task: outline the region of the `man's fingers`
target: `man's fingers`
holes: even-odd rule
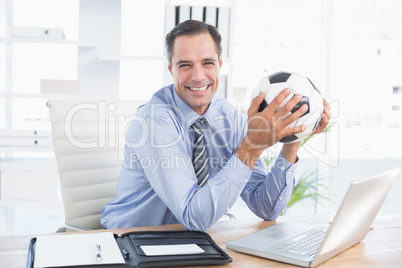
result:
[[[301,126],[293,127],[287,127],[284,131],[284,137],[292,135],[295,135],[300,133],[305,130],[305,125],[299,125]]]
[[[319,126],[321,127],[320,132],[324,130],[329,123],[329,117],[325,114],[324,113],[321,117],[321,122],[320,120]]]
[[[278,117],[284,117],[289,114],[294,107],[302,100],[302,96],[300,94],[296,94],[280,109],[277,113]]]
[[[326,117],[329,120],[332,116],[331,111],[330,113],[331,108],[330,104],[324,99],[323,100],[324,108],[323,113]]]
[[[272,116],[277,110],[282,103],[291,92],[289,88],[285,88],[276,96],[263,112],[264,114],[269,116],[270,115]]]
[[[323,98],[323,102],[324,110],[319,123],[317,127],[313,132],[311,135],[319,133],[325,130],[326,126],[327,127],[332,116],[331,111],[330,113],[331,108],[330,104],[327,102],[325,98]]]
[[[330,105],[325,98],[323,98],[323,103],[324,107],[327,107],[330,111],[331,107]]]
[[[300,107],[294,112],[285,117],[284,118],[281,123],[284,126],[282,127],[286,127],[297,120],[299,118],[308,110],[308,106],[305,104],[304,104]]]
[[[258,95],[254,98],[253,99],[247,113],[249,118],[258,112],[259,108],[261,104],[264,99],[264,94],[261,90]]]

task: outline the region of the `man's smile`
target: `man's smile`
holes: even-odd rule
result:
[[[206,91],[209,86],[210,85],[205,85],[207,86],[199,87],[187,87],[192,91]]]

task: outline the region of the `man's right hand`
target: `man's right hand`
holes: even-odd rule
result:
[[[264,99],[264,93],[260,92],[258,96],[253,99],[248,112],[248,129],[247,134],[236,151],[235,153],[239,159],[247,165],[251,169],[253,169],[258,160],[258,159],[265,149],[274,145],[284,137],[302,132],[305,126],[290,127],[290,124],[295,121],[307,111],[307,105],[303,105],[296,111],[290,114],[290,112],[296,104],[300,102],[302,98],[302,96],[298,94],[294,95],[284,106],[279,109],[279,107],[283,101],[292,92],[288,89],[283,89],[263,111],[257,112]]]

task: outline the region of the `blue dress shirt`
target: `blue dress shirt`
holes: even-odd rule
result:
[[[125,151],[125,158],[114,199],[102,208],[101,224],[106,228],[119,228],[179,223],[191,230],[205,231],[224,215],[240,196],[256,215],[266,220],[275,220],[287,204],[294,185],[294,175],[297,163],[292,165],[280,154],[268,175],[260,160],[252,171],[241,161],[234,154],[247,132],[247,119],[232,105],[227,100],[215,96],[204,115],[206,121],[203,131],[209,162],[209,181],[202,187],[198,186],[192,163],[194,133],[189,128],[200,116],[178,97],[172,84],[161,89],[153,95],[150,101],[138,108],[137,114],[131,122],[127,132]]]

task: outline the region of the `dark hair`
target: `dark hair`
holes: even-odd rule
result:
[[[172,61],[173,47],[176,37],[185,35],[186,36],[190,36],[197,35],[203,33],[209,33],[214,40],[219,59],[221,58],[222,52],[221,40],[221,36],[216,27],[197,20],[187,20],[175,26],[166,36],[165,45],[167,58],[170,64],[172,64],[171,59]]]

